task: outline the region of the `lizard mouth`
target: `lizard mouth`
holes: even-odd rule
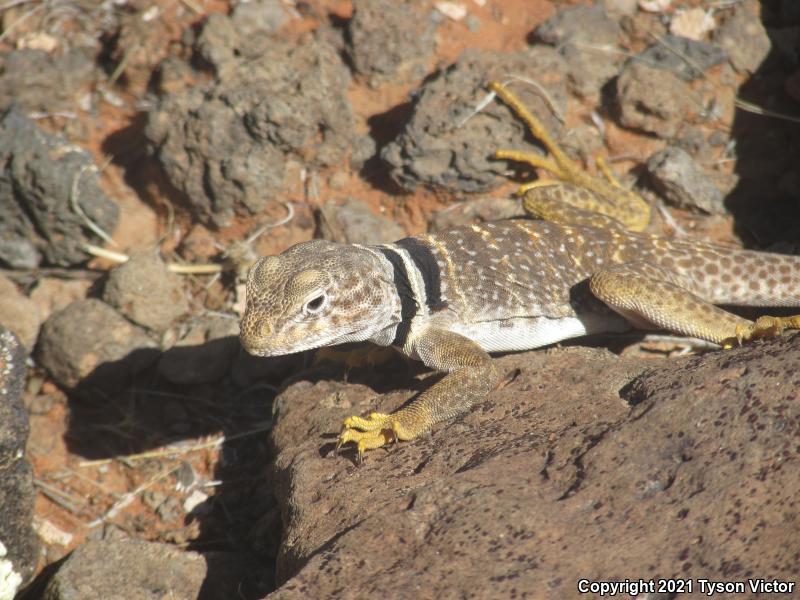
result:
[[[240,336],[241,345],[249,354],[260,357],[267,357],[288,355],[338,344],[344,341],[351,341],[358,336],[359,330],[339,333],[335,335],[331,334],[315,337],[306,336],[301,340],[271,340],[271,343],[267,343],[245,339]]]

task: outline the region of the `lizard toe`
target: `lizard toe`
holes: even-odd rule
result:
[[[778,337],[787,329],[800,329],[800,315],[784,317],[763,316],[747,326],[737,326],[735,336],[740,345],[758,339]]]
[[[351,442],[355,443],[356,449],[356,462],[360,465],[363,461],[365,452],[368,450],[379,448],[395,440],[395,434],[391,428],[387,429],[368,431],[361,431],[351,428],[346,427],[341,433],[337,442],[336,449],[337,454],[342,446]]]
[[[347,417],[344,421],[344,428],[353,429],[364,432],[376,431],[390,426],[391,415],[383,413],[373,412],[366,417],[354,416]]]

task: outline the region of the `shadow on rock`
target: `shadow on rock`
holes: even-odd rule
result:
[[[198,554],[181,558],[184,572],[178,579],[195,590],[185,597],[213,598],[224,597],[260,598],[274,587],[274,564],[281,529],[269,480],[270,451],[266,438],[271,427],[270,406],[277,384],[299,359],[258,359],[240,354],[238,339],[230,335],[201,344],[173,348],[163,353],[155,348],[135,349],[119,359],[100,362],[69,390],[70,423],[66,436],[70,451],[91,460],[119,458],[135,488],[156,477],[152,492],[138,490],[135,495],[153,510],[164,526],[182,518],[182,526],[157,536],[169,544],[151,544],[133,558],[142,568],[123,569],[143,576],[131,586],[150,586],[148,577],[157,577],[146,563],[155,560],[173,544],[183,544]],[[109,525],[95,536],[98,554],[110,556],[121,551],[114,531],[127,531],[133,521],[108,516]],[[193,466],[199,453],[208,453],[208,460],[216,461],[213,474],[198,473]],[[78,565],[71,571],[48,578],[54,581],[63,576],[65,582],[73,581],[71,574],[83,572]],[[195,494],[201,494],[191,507],[185,503]],[[205,571],[198,577],[194,564]],[[107,512],[93,511],[99,517]]]
[[[731,61],[736,71],[752,73],[747,81],[739,88],[738,97],[742,101],[778,114],[794,116],[794,121],[757,113],[740,105],[736,110],[731,135],[735,146],[732,151],[736,159],[735,174],[738,180],[727,201],[727,207],[734,216],[737,234],[748,243],[762,248],[774,246],[773,250],[797,253],[800,248],[796,243],[800,236],[800,210],[796,201],[800,195],[800,172],[797,167],[797,157],[800,153],[800,123],[796,121],[800,102],[800,25],[800,15],[791,2],[769,1],[761,2],[761,23],[748,13],[756,3],[742,5],[731,11],[718,36],[718,40],[731,56]]]
[[[272,401],[281,388],[293,380],[312,387],[318,383],[345,379],[360,383],[373,399],[407,381],[410,364],[399,359],[389,364],[389,376],[368,366],[344,364],[355,355],[358,361],[372,353],[329,351],[324,361],[310,366],[308,354],[274,358],[255,358],[242,352],[237,337],[227,336],[192,345],[176,346],[164,352],[144,345],[131,325],[120,322],[107,306],[95,301],[83,301],[71,310],[82,310],[84,317],[78,327],[98,344],[97,349],[75,329],[76,315],[56,316],[44,331],[38,357],[69,391],[70,423],[66,435],[69,451],[91,460],[119,458],[135,488],[157,476],[153,491],[136,495],[166,523],[183,518],[183,526],[162,538],[167,542],[182,544],[203,557],[186,557],[183,581],[203,597],[220,597],[221,588],[245,598],[259,598],[274,588],[274,569],[281,537],[281,516],[273,493],[273,450],[269,440],[273,417]],[[94,552],[111,556],[123,551],[111,532],[128,529],[129,520],[110,517],[102,535],[99,531]],[[214,460],[213,480],[191,467],[198,452],[209,453],[208,460]],[[157,543],[142,549],[141,561],[151,561],[167,550]],[[81,568],[79,563],[63,575],[43,575],[50,582],[64,576],[65,586]],[[331,439],[337,434],[340,419],[324,423]],[[130,339],[139,346],[129,351],[111,341]],[[185,503],[197,491],[200,501],[187,508]],[[63,352],[61,339],[73,345],[73,352]],[[197,580],[194,563],[206,570]],[[154,573],[144,564],[136,573]],[[93,333],[98,322],[103,324],[102,333]],[[35,586],[57,585],[39,580]],[[81,368],[87,364],[95,365],[87,372]],[[53,362],[56,355],[65,363]]]

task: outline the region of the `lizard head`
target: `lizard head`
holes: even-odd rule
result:
[[[389,326],[397,304],[391,276],[386,277],[380,261],[369,250],[359,247],[320,240],[314,240],[293,246],[279,255],[259,259],[249,272],[246,290],[246,308],[240,324],[240,341],[249,353],[259,356],[277,356],[342,343],[366,340],[382,329]]]

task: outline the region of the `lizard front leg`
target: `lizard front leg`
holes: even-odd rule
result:
[[[362,461],[366,450],[380,447],[392,441],[412,439],[427,431],[435,424],[461,415],[487,395],[498,384],[499,376],[490,357],[478,344],[463,336],[446,330],[430,327],[418,334],[411,343],[425,366],[448,373],[445,377],[406,406],[390,414],[373,413],[366,417],[353,416],[346,419],[336,449],[349,442],[356,443],[358,463]]]

